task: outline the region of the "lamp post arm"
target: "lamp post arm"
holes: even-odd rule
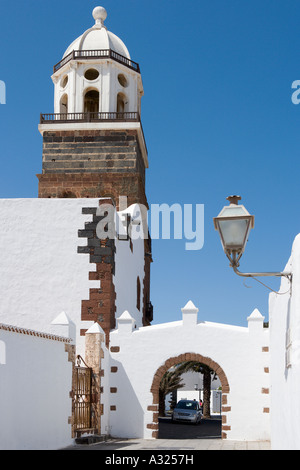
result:
[[[241,272],[237,269],[239,265],[239,260],[241,256],[241,254],[237,255],[237,253],[233,252],[231,257],[226,253],[227,256],[231,262],[231,266],[236,274],[243,277],[248,277],[252,278],[259,277],[286,277],[291,283],[292,281],[292,273],[290,272],[269,272],[249,273],[245,273]]]

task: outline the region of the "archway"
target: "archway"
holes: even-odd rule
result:
[[[117,98],[117,113],[118,113],[122,114],[128,110],[128,100],[125,94],[123,93],[118,93]]]
[[[67,114],[68,112],[68,95],[66,94],[64,94],[61,99],[60,102],[60,113],[63,114]]]
[[[87,113],[98,113],[99,111],[99,106],[100,98],[99,91],[95,89],[90,89],[85,93],[84,98],[84,112]]]
[[[195,353],[186,353],[169,359],[157,370],[154,376],[151,388],[151,390],[153,397],[153,404],[147,408],[148,410],[153,412],[153,419],[152,424],[147,425],[148,429],[152,429],[152,437],[158,439],[159,423],[159,415],[158,411],[159,407],[159,389],[161,380],[165,373],[172,367],[184,362],[192,361],[201,363],[207,366],[217,374],[221,383],[222,389],[222,410],[227,412],[231,409],[226,406],[228,402],[228,395],[230,391],[228,380],[224,371],[218,364],[211,359]],[[227,431],[231,429],[227,424],[227,413],[226,416],[222,416],[222,432],[221,436],[223,440],[227,438]]]

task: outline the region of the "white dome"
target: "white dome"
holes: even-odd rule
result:
[[[94,50],[111,49],[121,55],[129,59],[131,59],[129,52],[122,40],[112,33],[107,30],[103,23],[107,15],[106,10],[102,7],[96,7],[93,11],[93,16],[95,20],[95,25],[86,31],[79,37],[73,41],[64,54],[64,58],[74,50],[82,51],[85,50]]]

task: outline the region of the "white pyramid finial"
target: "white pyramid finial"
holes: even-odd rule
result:
[[[191,300],[185,305],[186,306],[182,309],[180,310],[185,311],[196,311],[198,312],[197,306],[196,308],[194,304]]]
[[[264,317],[256,307],[248,318],[247,316],[247,320],[250,321],[248,320],[255,321],[263,321],[264,319]]]
[[[53,325],[69,325],[70,321],[70,320],[66,313],[63,311],[50,323]]]
[[[105,334],[104,331],[100,325],[96,322],[86,331],[86,334]]]
[[[186,306],[185,307],[181,309],[182,313],[183,323],[183,325],[192,327],[196,325],[197,325],[198,317],[198,309],[191,300],[186,304]]]

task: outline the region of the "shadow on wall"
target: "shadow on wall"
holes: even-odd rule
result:
[[[284,375],[285,373],[285,380],[287,380],[290,369],[289,365],[290,363],[290,352],[291,342],[290,333],[291,313],[291,298],[288,299],[287,307],[286,328],[286,334],[285,338],[286,344],[285,343],[286,355],[286,365]]]
[[[5,342],[0,340],[0,365],[6,365],[6,346]]]
[[[119,438],[140,438],[143,436],[144,428],[144,412],[129,378],[126,373],[123,366],[120,362],[114,362],[113,365],[117,367],[116,380],[111,380],[110,391],[110,407],[113,407],[110,415],[111,433],[112,437]]]

